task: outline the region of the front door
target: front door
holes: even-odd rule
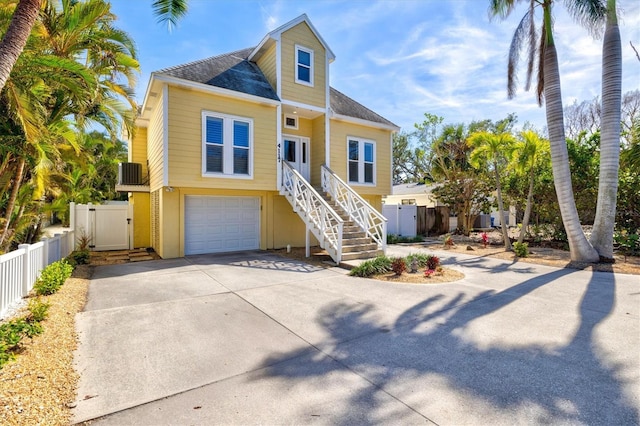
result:
[[[304,137],[298,137],[283,135],[282,156],[285,161],[295,169],[308,181],[310,180],[309,171],[309,139]]]

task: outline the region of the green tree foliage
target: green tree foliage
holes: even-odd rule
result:
[[[508,131],[504,131],[499,125],[497,131],[493,132],[485,131],[479,131],[475,132],[469,136],[468,143],[473,149],[470,157],[470,161],[473,167],[482,169],[490,175],[494,176],[498,207],[498,212],[503,213],[504,209],[501,184],[502,171],[506,168],[514,152],[516,141],[512,134]],[[506,251],[511,249],[511,245],[505,220],[501,220],[501,227]]]
[[[92,164],[98,166],[100,161],[93,158],[93,147],[84,145],[88,140],[79,136],[79,130],[91,123],[101,124],[114,138],[122,124],[131,126],[135,104],[131,95],[135,74],[139,68],[134,45],[127,35],[113,26],[116,18],[110,11],[110,5],[104,0],[90,0],[83,2],[64,0],[59,3],[47,5],[44,9],[0,96],[0,138],[6,143],[0,151],[0,165],[2,172],[0,183],[0,210],[1,218],[0,251],[5,251],[14,243],[25,241],[18,237],[33,233],[30,229],[38,229],[40,200],[57,195],[66,188],[59,183],[64,175],[76,185],[90,169],[80,169],[83,173],[69,169],[70,165]],[[0,31],[10,24],[12,10],[5,8],[0,11]]]
[[[518,139],[514,147],[514,154],[510,166],[516,177],[516,181],[524,182],[528,182],[528,188],[526,194],[525,209],[522,222],[522,226],[518,240],[522,244],[530,222],[537,177],[541,176],[541,171],[546,168],[549,172],[547,175],[549,184],[551,182],[549,144],[546,139],[541,138],[539,134],[532,130],[524,130],[519,133]],[[518,195],[524,195],[523,191]],[[522,184],[520,189],[524,189]]]

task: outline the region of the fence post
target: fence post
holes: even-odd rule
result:
[[[44,268],[49,265],[49,261],[48,263],[49,257],[49,238],[45,237],[44,237],[40,240],[44,243],[43,248],[42,254],[43,258],[42,266]]]
[[[30,262],[30,244],[20,244],[17,249],[23,249],[24,251],[22,265],[23,265],[22,276],[22,287],[21,296],[23,297],[28,294],[31,267]]]
[[[70,212],[69,215],[69,224],[71,229],[75,231],[76,211],[75,207],[77,203],[73,202],[70,202],[69,205]]]

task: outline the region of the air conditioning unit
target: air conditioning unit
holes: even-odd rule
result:
[[[118,171],[118,185],[143,185],[142,172],[142,165],[139,163],[120,163]]]

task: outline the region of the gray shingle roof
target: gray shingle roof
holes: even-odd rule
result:
[[[398,126],[369,109],[335,89],[331,87],[330,90],[330,104],[333,111],[338,114],[360,119],[383,124],[394,127],[398,127]]]
[[[258,66],[247,59],[255,48],[249,48],[209,58],[156,71],[154,74],[170,76],[213,86],[261,97],[274,100],[279,100],[278,96]],[[334,88],[330,88],[330,104],[333,111],[337,114],[395,127],[396,125],[345,95]]]
[[[254,48],[249,48],[193,62],[164,69],[156,72],[155,74],[161,74],[231,90],[273,100],[279,100],[276,93],[262,72],[256,64],[247,60],[248,55],[252,52]]]

